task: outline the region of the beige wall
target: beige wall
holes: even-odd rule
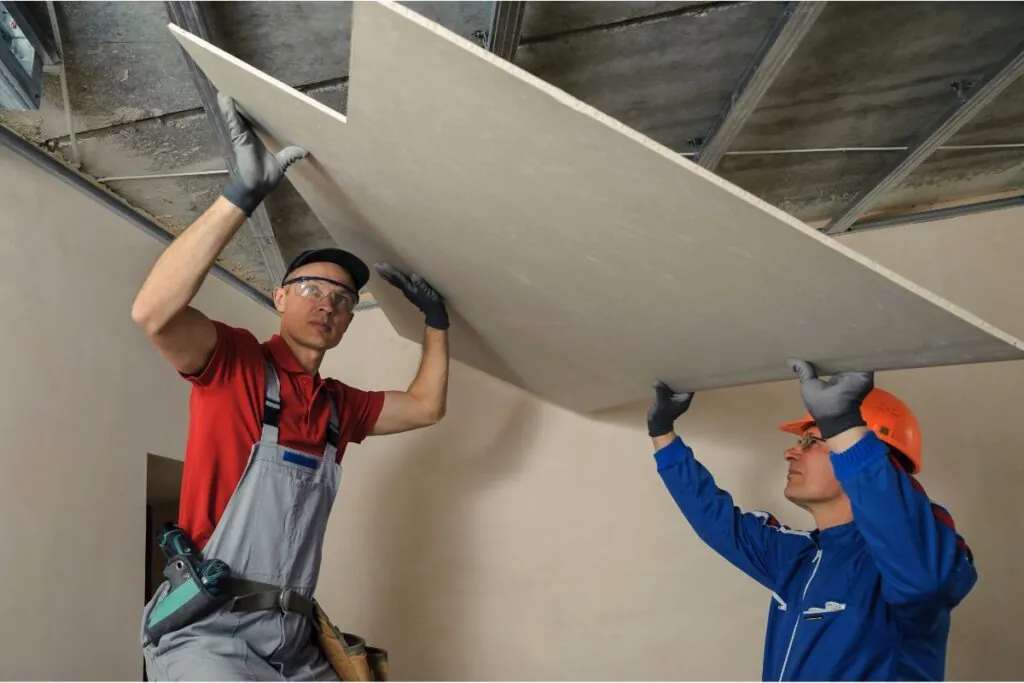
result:
[[[0,407],[0,550],[0,679],[141,679],[142,662],[137,643],[144,582],[144,550],[147,453],[183,457],[188,391],[134,326],[130,316],[132,298],[163,246],[89,198],[0,148],[0,318],[0,355],[5,361]],[[212,277],[198,297],[206,312],[252,327],[262,336],[275,329],[275,315]]]
[[[320,596],[340,625],[390,649],[397,677],[426,679],[757,679],[768,595],[701,545],[677,511],[654,472],[641,404],[594,420],[573,415],[463,366],[454,366],[448,418],[440,426],[415,434],[371,439],[348,452],[341,494],[331,519]],[[142,549],[147,452],[178,458],[183,448],[187,388],[146,344],[128,317],[133,294],[162,247],[96,204],[0,151],[0,226],[0,308],[8,322],[0,342],[8,364],[0,425],[6,440],[0,480],[0,576],[6,588],[0,595],[0,677],[31,679],[138,679],[141,669],[137,637],[144,568]],[[1024,609],[1013,578],[1020,563],[1022,504],[1013,500],[1024,478],[1016,420],[1024,365],[1016,363],[883,374],[878,383],[899,393],[918,410],[926,434],[927,468],[922,478],[932,495],[949,506],[976,552],[982,581],[954,618],[950,678],[1021,678],[1024,654],[1016,643]],[[1007,212],[940,224],[898,228],[848,238],[850,244],[1019,336],[1024,333],[1023,277],[1008,270],[1024,244],[1020,213]],[[794,526],[807,520],[782,500],[784,436],[773,427],[801,410],[795,385],[786,383],[700,394],[680,427],[714,474],[746,507],[769,507]],[[403,388],[416,368],[418,348],[392,333],[382,313],[361,313],[341,347],[329,355],[323,371],[364,388]],[[276,327],[274,315],[213,279],[197,302],[209,314],[267,337]]]

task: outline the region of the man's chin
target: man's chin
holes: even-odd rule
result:
[[[306,335],[299,341],[307,348],[319,351],[326,351],[332,349],[340,343],[340,337],[336,339],[331,336],[314,331]]]
[[[794,504],[802,508],[806,508],[807,502],[806,498],[800,492],[797,488],[788,484],[784,491],[785,498]]]

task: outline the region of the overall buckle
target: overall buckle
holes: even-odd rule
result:
[[[294,595],[294,591],[287,587],[283,587],[280,592],[278,598],[278,604],[283,612],[296,611],[293,604],[292,597]]]

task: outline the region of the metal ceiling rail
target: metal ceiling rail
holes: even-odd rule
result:
[[[231,140],[226,121],[220,113],[217,103],[217,91],[183,48],[182,52],[205,111],[215,131],[228,169],[233,173],[236,167]],[[278,285],[284,277],[286,266],[265,206],[260,204],[246,222],[254,237],[257,248],[267,268],[271,281]],[[179,27],[208,42],[213,43],[203,3],[187,0],[169,0],[164,3],[168,15]]]
[[[494,5],[490,28],[487,38],[487,50],[508,61],[512,62],[521,40],[526,5],[526,1],[513,1],[497,0]]]
[[[889,152],[904,151],[910,148],[903,146],[891,146],[871,147],[848,146],[844,147],[744,150],[733,150],[726,152],[725,156],[767,156],[784,155],[872,152]],[[119,181],[129,181],[222,175],[231,174],[227,169],[196,171],[170,171],[147,174],[120,176],[109,176],[96,178],[96,182],[104,183]],[[1018,143],[999,143],[968,145],[942,145],[936,150],[957,151],[972,151],[1014,149],[1024,149],[1024,142]],[[694,152],[683,152],[680,156],[689,157],[696,156]]]
[[[64,57],[64,49],[59,28],[59,22],[53,0],[46,0],[46,5],[55,43],[56,51],[60,61],[58,69],[63,109],[68,130],[69,144],[75,165],[81,168],[81,158],[78,146],[71,107],[66,65],[66,61]]]
[[[911,148],[907,146],[845,146],[841,147],[801,148],[784,149],[734,150],[727,151],[724,156],[760,156],[810,154],[848,153],[867,152],[888,152],[905,151]],[[1015,143],[998,143],[967,145],[942,145],[936,148],[936,151],[978,151],[985,150],[1018,149],[1024,148],[1024,141]],[[684,153],[683,156],[695,156],[697,153]]]
[[[104,183],[118,181],[161,179],[187,177],[195,177],[230,174],[230,170],[222,169],[220,170],[192,171],[180,172],[169,172],[139,175],[117,176],[110,176],[97,178],[96,182]]]
[[[1015,49],[983,84],[972,92],[963,103],[959,102],[934,124],[920,135],[917,141],[911,145],[903,159],[838,213],[822,230],[825,234],[834,235],[848,231],[860,216],[871,207],[880,196],[903,181],[925,160],[993,100],[1024,71],[1024,43],[1020,43]]]
[[[132,207],[119,197],[92,182],[85,176],[75,171],[28,141],[20,137],[4,125],[0,124],[0,145],[9,149],[30,162],[97,201],[138,228],[165,244],[169,244],[174,240],[174,235],[152,220]],[[217,263],[211,270],[214,275],[251,299],[271,310],[277,312],[271,299]]]
[[[755,110],[759,102],[808,33],[827,3],[794,1],[787,4],[730,97],[696,155],[696,164],[711,171],[716,168],[746,122]]]
[[[844,234],[891,227],[901,225],[934,221],[998,210],[1020,206],[1024,206],[1024,195],[998,199],[897,215],[868,220],[856,223],[849,228]]]

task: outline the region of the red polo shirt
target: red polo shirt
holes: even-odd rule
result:
[[[178,523],[201,549],[209,540],[243,474],[251,450],[261,435],[265,385],[264,357],[269,357],[277,369],[280,378],[282,410],[279,422],[279,442],[286,447],[320,455],[324,452],[330,411],[327,392],[334,396],[339,415],[338,463],[342,459],[347,443],[363,441],[375,425],[383,406],[384,393],[358,390],[333,379],[325,379],[305,373],[284,341],[277,335],[261,344],[251,332],[214,321],[218,335],[215,349],[206,368],[199,375],[185,376],[193,385],[190,401],[189,430],[184,464]]]

